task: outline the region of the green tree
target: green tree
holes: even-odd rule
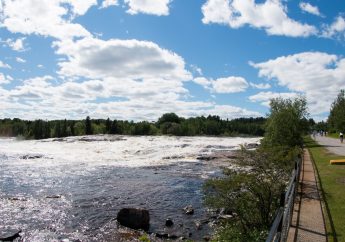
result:
[[[92,135],[93,133],[91,121],[89,116],[87,116],[85,122],[85,134],[88,135]]]
[[[283,146],[287,147],[302,146],[303,142],[303,134],[307,131],[306,122],[306,117],[308,116],[306,99],[303,97],[298,97],[294,99],[288,99],[276,98],[271,100],[270,105],[270,114],[267,120],[266,126],[266,130],[264,138],[262,142],[263,145],[271,147],[274,146]]]
[[[328,123],[331,129],[331,131],[344,132],[345,130],[345,91],[341,90],[337,97],[334,101],[331,106],[330,114],[328,118]]]

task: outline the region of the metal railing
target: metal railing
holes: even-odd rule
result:
[[[295,198],[297,191],[301,168],[302,160],[300,155],[295,162],[295,167],[293,171],[289,182],[286,191],[281,194],[280,202],[280,206],[277,210],[276,215],[268,235],[266,242],[285,242],[287,239],[288,233],[290,226],[291,222],[294,203]]]

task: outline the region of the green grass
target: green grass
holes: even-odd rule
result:
[[[326,219],[326,226],[327,232],[329,236],[329,241],[334,241],[345,242],[345,165],[330,165],[329,160],[334,159],[344,159],[344,156],[337,156],[328,152],[325,148],[321,146],[316,143],[309,137],[305,138],[305,143],[310,152],[313,159],[316,165],[317,171],[319,175],[320,185],[323,192],[323,196],[325,200],[325,208],[326,212],[324,212]]]
[[[329,132],[328,137],[339,139],[339,133],[330,133]]]

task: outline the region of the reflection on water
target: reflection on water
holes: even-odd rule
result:
[[[189,137],[141,137],[119,136],[91,136],[82,138],[72,137],[66,139],[37,141],[16,141],[12,139],[0,139],[0,231],[20,229],[25,240],[32,241],[49,241],[54,240],[77,241],[108,241],[116,229],[114,220],[119,209],[126,207],[139,207],[149,209],[151,218],[150,232],[164,231],[165,218],[171,218],[174,222],[174,233],[186,236],[191,232],[193,239],[200,239],[204,235],[211,232],[206,224],[201,231],[196,229],[195,222],[207,217],[206,211],[202,204],[201,186],[206,178],[219,174],[221,164],[214,161],[197,160],[198,156],[220,150],[229,150],[238,149],[238,144],[258,142],[258,139]],[[195,214],[191,216],[183,213],[182,208],[190,204],[194,206]]]

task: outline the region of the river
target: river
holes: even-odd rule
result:
[[[148,209],[150,213],[150,232],[166,232],[165,219],[171,218],[175,225],[170,232],[196,240],[201,240],[202,236],[213,232],[207,224],[200,230],[196,228],[195,222],[207,218],[207,211],[203,204],[202,185],[206,179],[219,175],[225,163],[214,160],[203,160],[197,157],[223,151],[232,151],[240,148],[240,144],[259,142],[259,138],[188,137],[149,136],[121,136],[99,135],[98,136],[72,137],[57,139],[20,141],[12,138],[0,138],[0,233],[20,229],[23,241],[116,241],[119,231],[115,220],[117,212],[124,207],[136,207]],[[191,204],[195,210],[194,215],[185,215],[182,208]]]

